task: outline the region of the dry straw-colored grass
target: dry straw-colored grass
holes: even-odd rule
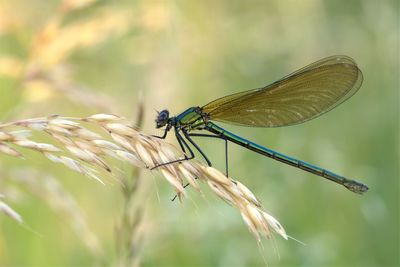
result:
[[[4,201],[0,200],[0,212],[6,215],[14,220],[19,223],[22,223],[23,221],[22,216],[12,208],[6,203]],[[3,198],[3,195],[0,195],[0,198]]]
[[[74,69],[69,61],[71,55],[80,50],[93,47],[113,38],[120,36],[128,32],[132,26],[134,16],[130,9],[105,5],[104,8],[97,8],[96,12],[68,22],[68,17],[78,11],[89,7],[95,4],[98,0],[63,0],[50,16],[43,23],[38,31],[35,27],[34,32],[28,32],[33,28],[25,18],[14,9],[18,8],[18,3],[14,5],[12,1],[0,4],[0,15],[2,19],[0,25],[0,34],[18,32],[21,28],[31,34],[31,41],[24,45],[24,58],[9,54],[0,54],[0,74],[18,80],[18,89],[27,102],[39,102],[50,99],[56,96],[63,95],[74,103],[108,112],[113,105],[110,97],[94,92],[89,87],[74,80]]]
[[[19,46],[23,51],[20,55],[5,53],[0,55],[0,75],[9,77],[17,81],[15,89],[23,100],[23,105],[14,106],[2,117],[11,119],[16,118],[32,117],[32,111],[43,114],[48,114],[48,105],[57,97],[100,112],[119,112],[111,97],[99,94],[97,90],[79,80],[71,56],[78,51],[86,51],[137,30],[151,33],[163,30],[171,19],[168,7],[164,2],[151,2],[134,7],[94,0],[61,0],[56,8],[45,18],[39,18],[40,24],[35,24],[33,14],[21,12],[24,8],[20,3],[11,1],[0,4],[0,34],[16,35],[20,41],[22,36],[29,36],[29,42],[24,37]],[[116,246],[121,266],[137,266],[139,261],[140,234],[137,229],[142,217],[143,205],[137,211],[134,205],[137,191],[140,167],[145,171],[156,165],[180,158],[184,155],[172,145],[138,131],[122,118],[111,115],[96,115],[86,118],[65,118],[57,116],[23,120],[0,125],[0,153],[22,158],[27,154],[27,150],[36,151],[53,161],[65,165],[73,170],[103,183],[110,177],[118,182],[122,189],[124,200],[122,215],[116,226]],[[48,204],[53,210],[64,218],[97,259],[102,248],[92,232],[73,196],[69,194],[55,178],[30,170],[21,173],[0,165],[2,171],[0,179],[0,215],[5,215],[20,223],[24,223],[16,205],[19,200],[12,195],[20,193],[22,201],[26,193],[30,193]],[[183,185],[187,183],[200,192],[200,183],[208,184],[213,192],[239,210],[252,233],[260,240],[262,235],[271,236],[270,226],[286,238],[286,234],[278,222],[264,211],[260,203],[244,185],[197,161],[190,161],[166,166],[155,170],[160,172],[174,188],[180,200],[187,194]],[[125,161],[135,167],[132,175],[120,175],[113,164],[114,160]],[[47,133],[51,141],[44,143],[37,141],[37,133]],[[134,61],[143,62],[143,57],[135,57]],[[97,131],[101,128],[106,131]]]
[[[287,240],[285,231],[279,222],[265,211],[261,204],[250,190],[240,182],[226,176],[218,170],[195,160],[181,162],[157,167],[162,164],[183,158],[184,155],[171,144],[165,141],[146,134],[132,127],[130,122],[119,116],[107,114],[97,114],[84,118],[70,118],[58,116],[21,120],[8,123],[0,124],[0,152],[15,157],[23,157],[23,149],[33,150],[41,153],[47,158],[54,162],[63,164],[73,170],[94,179],[104,185],[102,171],[115,178],[113,167],[110,163],[110,157],[126,162],[134,166],[150,170],[155,167],[172,186],[181,202],[187,192],[183,185],[187,183],[200,192],[199,182],[204,182],[219,197],[237,209],[251,232],[259,242],[262,236],[267,237],[271,236],[270,228]],[[54,142],[50,143],[40,143],[33,140],[33,131],[44,132],[50,136]],[[2,201],[2,211],[11,216],[13,210]],[[104,129],[103,134],[90,129]],[[14,214],[14,219],[19,217]]]

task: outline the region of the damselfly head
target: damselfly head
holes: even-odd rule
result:
[[[155,121],[156,123],[156,128],[160,128],[164,126],[168,123],[169,115],[169,111],[167,110],[162,110],[160,113],[159,111]]]

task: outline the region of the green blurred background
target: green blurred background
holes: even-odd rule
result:
[[[399,4],[396,0],[304,1],[94,1],[86,6],[70,8],[75,2],[84,5],[86,1],[1,1],[0,8],[0,121],[56,114],[79,116],[108,112],[134,119],[141,93],[145,107],[145,131],[152,134],[161,133],[154,129],[155,110],[168,108],[173,115],[190,106],[201,105],[224,95],[265,85],[320,58],[336,54],[348,55],[355,59],[364,75],[364,83],[359,92],[347,102],[324,116],[304,124],[285,128],[267,129],[244,128],[224,125],[228,129],[268,147],[366,183],[371,190],[363,196],[354,194],[340,186],[234,146],[230,146],[230,174],[245,184],[260,198],[266,209],[282,223],[289,235],[307,244],[303,245],[291,240],[264,240],[262,250],[248,231],[238,212],[208,192],[206,186],[204,198],[189,188],[189,197],[182,204],[169,201],[174,191],[160,176],[143,171],[141,182],[141,195],[135,200],[144,211],[138,244],[141,266],[265,266],[264,257],[270,266],[399,266],[399,94]],[[90,253],[78,235],[71,229],[69,221],[27,190],[7,202],[22,215],[30,230],[0,215],[0,265],[74,266],[111,264],[116,258],[114,231],[122,210],[122,198],[118,186],[110,185],[104,187],[34,153],[29,153],[25,160],[0,155],[0,177],[11,171],[28,168],[53,175],[74,198],[84,214],[89,228],[97,237],[103,249],[102,255]],[[217,140],[198,141],[218,168],[223,169],[223,144]],[[35,82],[36,69],[61,81],[61,86]],[[62,27],[70,27],[68,34],[55,31],[49,25],[60,18]],[[59,44],[49,45],[53,40],[61,40]]]

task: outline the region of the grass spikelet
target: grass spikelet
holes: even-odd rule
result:
[[[145,166],[152,167],[156,165],[151,154],[152,153],[149,153],[145,146],[144,147],[141,143],[137,143],[135,148],[136,148],[138,154],[140,158],[145,164]]]
[[[93,144],[101,149],[112,150],[121,150],[121,148],[117,145],[111,142],[106,140],[96,139],[97,140],[92,140],[92,143],[95,143]]]
[[[99,122],[97,123],[105,122],[109,122],[118,121],[122,119],[121,117],[115,115],[107,114],[94,114],[94,115],[87,117],[83,119],[84,121]]]
[[[100,155],[104,154],[104,152],[100,147],[94,146],[90,143],[91,142],[81,140],[81,141],[78,140],[74,142],[76,146],[85,151],[87,151],[96,155]]]
[[[113,140],[123,147],[129,151],[134,152],[135,150],[132,145],[127,139],[120,135],[115,133],[110,133],[111,136]]]
[[[1,152],[8,155],[16,157],[23,157],[22,154],[13,148],[10,147],[4,143],[0,143],[0,152]]]
[[[188,164],[187,162],[183,162],[185,163],[179,165],[178,167],[181,174],[193,188],[200,192],[201,191],[198,183],[196,179],[199,176],[197,176],[195,171],[194,170],[187,166],[191,164]]]
[[[212,180],[218,184],[226,185],[230,185],[231,183],[231,182],[227,177],[227,176],[222,173],[218,170],[214,168],[206,166],[204,172],[208,177],[208,178]]]
[[[262,213],[263,216],[271,227],[279,234],[285,239],[288,240],[288,236],[287,236],[286,232],[280,223],[273,217],[267,213],[265,212]]]
[[[251,220],[253,225],[258,233],[260,233],[267,237],[271,236],[270,235],[270,232],[268,227],[262,215],[262,212],[257,208],[250,204],[247,204],[246,207],[245,207],[250,220]],[[258,239],[258,235],[256,235],[257,237]]]
[[[168,170],[168,169],[163,168],[160,170],[162,174],[170,184],[174,187],[178,194],[179,193],[185,195],[185,191],[183,186],[179,178]]]
[[[40,152],[57,152],[62,151],[53,145],[45,143],[37,143],[33,141],[27,140],[19,140],[14,142],[13,143],[18,146],[31,149],[36,150]]]
[[[80,129],[79,124],[80,123],[65,119],[56,118],[54,119],[49,120],[49,125],[53,125],[56,126],[69,130]]]
[[[0,200],[0,212],[6,215],[12,219],[19,223],[23,223],[23,220],[21,215],[17,213],[17,212],[4,202]]]
[[[137,131],[130,127],[126,125],[119,123],[108,123],[104,125],[104,128],[111,132],[124,136],[128,136],[133,137],[137,135]]]
[[[247,226],[250,232],[251,232],[258,242],[260,242],[261,241],[259,233],[256,226],[247,211],[248,210],[242,210],[241,213],[242,218]]]
[[[10,134],[6,133],[0,132],[0,141],[9,141],[14,139],[14,136]]]
[[[140,167],[145,168],[145,166],[142,161],[140,161],[138,157],[131,153],[123,150],[113,150],[115,151],[111,151],[113,157],[115,154],[115,157],[125,161],[132,164],[132,165]]]
[[[242,194],[243,197],[247,199],[247,200],[251,202],[258,207],[261,207],[261,204],[255,196],[248,188],[238,181],[235,182],[237,189],[239,189]]]
[[[83,139],[84,139],[89,141],[99,139],[102,137],[99,134],[95,133],[84,128],[79,128],[74,131],[75,132],[77,136],[79,136]]]
[[[233,205],[234,205],[234,201],[235,202],[231,195],[220,185],[217,183],[211,180],[208,180],[207,182],[212,191],[223,200],[227,202],[228,204]]]

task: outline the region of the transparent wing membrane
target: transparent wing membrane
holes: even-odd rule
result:
[[[304,122],[315,118],[339,105],[353,95],[361,86],[363,77],[361,72],[354,61],[350,58],[345,56],[333,56],[318,61],[307,66],[283,78],[276,82],[265,87],[251,90],[223,97],[209,103],[202,108],[204,112],[208,114],[210,119],[243,126],[266,127],[276,127],[292,125]]]

